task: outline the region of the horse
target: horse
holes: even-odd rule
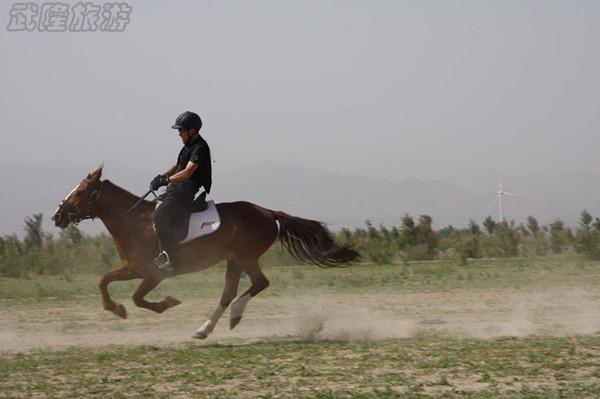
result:
[[[338,244],[321,222],[293,216],[280,211],[275,211],[244,201],[215,204],[221,218],[221,225],[215,232],[188,242],[180,247],[180,262],[174,272],[163,271],[154,265],[153,260],[158,250],[158,244],[153,225],[153,217],[156,201],[144,200],[106,179],[101,179],[103,165],[100,165],[79,183],[60,203],[52,218],[55,225],[62,229],[86,219],[100,218],[113,239],[122,264],[118,267],[102,276],[99,285],[103,308],[122,318],[127,319],[127,311],[123,305],[112,300],[107,289],[110,282],[137,279],[143,279],[131,298],[136,306],[160,313],[181,303],[178,299],[170,296],[159,302],[147,302],[144,297],[165,278],[204,270],[222,261],[226,262],[225,285],[219,302],[208,319],[194,334],[194,338],[205,339],[214,329],[218,321],[230,304],[230,329],[235,328],[240,322],[247,304],[254,297],[269,286],[269,281],[260,269],[259,258],[278,240],[299,261],[323,267],[334,267],[353,263],[361,257],[351,243]],[[251,279],[251,287],[236,298],[242,271]]]

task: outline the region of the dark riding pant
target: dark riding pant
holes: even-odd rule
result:
[[[154,221],[159,241],[160,250],[166,251],[170,257],[176,256],[179,242],[184,239],[187,233],[187,226],[186,219],[189,217],[190,207],[193,201],[194,193],[181,190],[168,190],[161,198],[161,203],[156,209],[154,215]]]

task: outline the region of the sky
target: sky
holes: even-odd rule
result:
[[[12,1],[0,2],[0,48],[2,56],[0,80],[0,160],[42,165],[46,162],[71,162],[92,168],[101,162],[119,166],[111,172],[116,181],[121,167],[147,172],[148,180],[172,164],[182,143],[170,126],[181,111],[193,110],[204,119],[203,135],[211,145],[216,174],[271,160],[286,164],[320,169],[341,174],[390,179],[433,179],[450,181],[480,192],[494,189],[499,174],[510,187],[510,180],[580,171],[594,173],[599,169],[600,119],[600,2],[591,0],[393,1],[131,1],[131,21],[123,32],[7,32]]]

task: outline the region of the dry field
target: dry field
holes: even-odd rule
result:
[[[0,279],[0,397],[235,397],[384,398],[407,397],[600,397],[600,264],[575,257],[480,260],[464,265],[448,262],[422,262],[384,266],[364,265],[327,271],[309,266],[277,267],[265,269],[272,285],[250,303],[241,325],[229,331],[227,313],[207,341],[192,340],[191,335],[204,321],[220,296],[224,269],[218,266],[205,272],[165,281],[149,298],[156,300],[172,294],[184,303],[160,315],[135,308],[130,299],[136,282],[113,283],[110,293],[128,308],[130,318],[122,320],[102,309],[97,288],[98,276],[84,275],[33,277],[29,280]]]

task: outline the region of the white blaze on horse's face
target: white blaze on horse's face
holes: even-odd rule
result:
[[[74,187],[65,197],[63,200],[64,202],[68,202],[70,197],[80,188],[81,184],[80,182],[79,184]]]
[[[89,215],[83,213],[90,209],[89,204],[94,185],[99,179],[99,175],[95,177],[88,173],[88,177],[84,179],[69,192],[61,202],[53,215],[52,219],[57,227],[63,228],[74,222],[76,223]]]
[[[68,193],[64,200],[67,203],[76,208],[78,208],[85,199],[87,190],[89,185],[87,181],[84,179],[72,190]]]
[[[64,200],[67,201],[70,196],[81,186],[81,183],[80,183],[74,187],[65,197]]]
[[[69,192],[60,203],[52,217],[52,219],[57,227],[65,228],[70,222],[68,213],[74,214],[79,208],[80,204],[80,198],[82,195],[82,191],[85,191],[85,178]]]
[[[65,228],[71,223],[77,223],[87,218],[94,217],[94,213],[97,201],[99,197],[102,171],[102,165],[90,173],[74,188],[70,191],[59,205],[52,218],[56,226],[61,228]]]
[[[79,184],[72,189],[65,197],[61,203],[63,202],[67,202],[70,196],[78,189],[81,184],[80,182]],[[54,213],[54,215],[57,215],[60,209],[60,204],[56,209]]]

